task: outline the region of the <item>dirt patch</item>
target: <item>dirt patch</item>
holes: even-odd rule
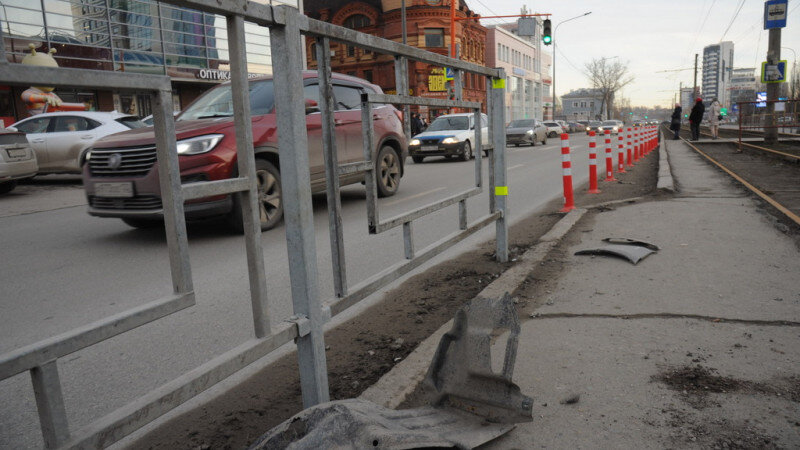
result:
[[[766,433],[762,428],[752,423],[736,421],[723,417],[711,418],[701,417],[693,412],[675,408],[671,408],[661,411],[667,416],[664,424],[669,431],[669,439],[676,448],[692,448],[736,450],[763,449],[778,449],[787,447],[780,445],[780,439]]]

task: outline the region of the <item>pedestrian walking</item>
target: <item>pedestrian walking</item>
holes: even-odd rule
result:
[[[411,118],[410,125],[411,131],[411,135],[414,136],[422,132],[422,123],[419,117],[419,113],[412,113]]]
[[[680,103],[676,103],[671,118],[670,130],[674,132],[673,140],[679,140],[679,134],[681,126],[682,116],[682,108]]]
[[[721,111],[722,107],[720,103],[717,98],[714,98],[709,108],[709,121],[712,135],[712,139],[717,139],[719,135],[719,126],[722,119]]]
[[[692,108],[689,117],[690,127],[693,141],[699,140],[699,130],[705,111],[705,107],[703,103],[701,98],[697,97],[696,102]]]

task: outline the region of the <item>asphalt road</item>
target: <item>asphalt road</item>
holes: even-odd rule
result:
[[[163,230],[136,230],[115,219],[92,218],[86,214],[83,193],[77,177],[41,177],[0,198],[0,249],[0,354],[51,337],[171,293],[171,282]],[[228,232],[221,223],[206,222],[189,225],[189,247],[198,305],[59,360],[59,368],[71,429],[78,428],[190,370],[253,336],[243,237]],[[546,146],[507,148],[510,222],[542,209],[544,204],[562,195],[560,140],[551,138]],[[348,281],[352,285],[403,259],[402,228],[397,228],[376,237],[367,234],[364,187],[356,184],[342,189]],[[431,158],[422,164],[408,162],[398,195],[380,201],[381,217],[389,217],[472,187],[474,180],[474,163]],[[37,414],[28,374],[22,374],[0,383],[0,448],[42,447]],[[284,229],[280,227],[262,235],[273,324],[292,314]],[[314,196],[320,294],[325,299],[333,296],[325,195]],[[459,223],[456,205],[414,223],[415,243],[419,249],[455,231]],[[577,132],[571,136],[574,184],[579,186],[588,180],[588,137]],[[434,264],[494,237],[494,227],[489,227],[427,264]],[[470,222],[488,212],[488,193],[467,202]]]

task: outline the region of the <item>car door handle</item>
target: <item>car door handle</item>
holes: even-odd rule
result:
[[[91,135],[83,135],[82,137],[81,135],[81,139],[88,140],[93,138],[95,136]]]
[[[36,139],[32,139],[31,142],[34,143],[43,143],[45,142],[44,139],[40,138]]]

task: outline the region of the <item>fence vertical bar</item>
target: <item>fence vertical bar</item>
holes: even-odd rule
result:
[[[368,226],[370,234],[375,234],[377,231],[377,227],[380,222],[377,204],[377,193],[376,178],[379,168],[373,165],[371,169],[368,169],[365,178]],[[374,163],[376,157],[373,155],[374,147],[374,129],[372,117],[372,104],[367,101],[366,94],[362,94],[362,132],[363,152],[364,160]]]
[[[475,136],[475,149],[474,153],[475,157],[475,187],[482,187],[482,155],[484,151],[482,141],[483,141],[482,120],[481,110],[475,110],[474,117],[473,119],[475,124],[474,134]]]
[[[154,128],[156,141],[157,157],[159,168],[158,174],[161,192],[166,237],[169,251],[170,266],[174,293],[187,293],[193,290],[188,248],[188,242],[184,212],[184,205],[176,145],[176,135],[173,117],[173,103],[171,90],[160,90],[154,94],[153,102]]]
[[[407,57],[403,56],[395,56],[395,83],[397,95],[404,96],[409,96],[408,60]],[[410,117],[410,105],[403,105],[403,130],[408,141],[411,137],[411,131],[410,126],[411,122]]]
[[[250,292],[255,336],[259,338],[270,335],[269,310],[263,252],[261,245],[261,210],[256,165],[253,146],[254,139],[252,129],[245,43],[245,25],[242,16],[227,16],[227,22],[231,70],[231,85],[237,153],[237,165],[240,176],[246,176],[250,181],[248,190],[236,194],[240,200],[242,223],[244,233]]]
[[[341,212],[341,206],[340,187],[338,173],[338,152],[335,137],[334,106],[330,99],[334,99],[331,81],[330,52],[330,41],[328,37],[318,37],[316,48],[318,67],[318,71],[323,148],[326,178],[326,189],[329,223],[332,268],[333,272],[335,296],[340,297],[347,295],[346,263]]]
[[[410,221],[403,223],[404,248],[405,254],[405,258],[409,260],[413,259],[415,257],[415,253],[413,237],[413,222]]]
[[[315,237],[311,196],[309,162],[304,104],[297,99],[303,99],[303,80],[300,76],[302,65],[297,10],[286,6],[277,6],[285,16],[285,25],[271,27],[270,39],[274,74],[280,162],[288,252],[289,270],[294,314],[308,317],[310,324],[310,333],[296,338],[303,403],[305,408],[329,401],[329,395],[323,329],[324,319],[318,294]]]
[[[458,201],[459,223],[459,227],[462,231],[467,229],[467,210],[466,199]]]
[[[44,438],[45,448],[57,448],[69,439],[69,429],[57,366],[57,359],[34,368],[30,371],[42,433]]]
[[[492,97],[490,116],[490,125],[493,139],[494,181],[493,192],[489,193],[495,197],[495,204],[498,211],[502,212],[496,223],[496,254],[499,262],[508,262],[508,224],[507,197],[508,193],[507,178],[507,170],[505,160],[505,142],[504,121],[505,99],[505,73],[503,69],[499,69],[499,78],[492,79],[492,87],[488,95]]]

